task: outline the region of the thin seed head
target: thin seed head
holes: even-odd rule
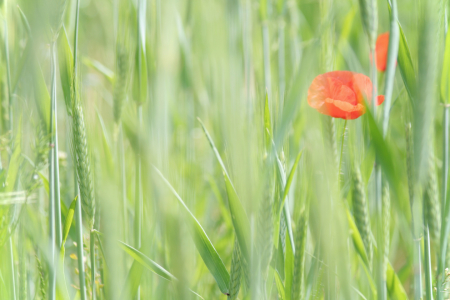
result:
[[[361,235],[368,258],[371,265],[372,259],[372,245],[370,235],[371,232],[370,227],[370,223],[368,209],[365,194],[365,190],[364,186],[359,169],[354,170],[353,183],[353,195],[352,193],[353,208],[356,225]]]
[[[423,203],[424,207],[424,219],[429,228],[431,240],[436,243],[439,239],[439,237],[441,216],[440,211],[440,204],[438,196],[438,190],[436,174],[434,156],[430,156],[429,173],[424,193],[424,199]]]
[[[297,300],[302,299],[304,280],[305,256],[306,241],[307,229],[307,224],[308,220],[306,211],[302,211],[302,212],[297,222],[297,226],[295,238],[295,249],[296,249],[294,261],[294,270],[292,292],[292,299]]]
[[[241,257],[240,250],[237,238],[236,236],[235,240],[231,263],[230,280],[230,288],[229,293],[228,300],[233,300],[237,299],[237,295],[238,296],[241,283],[241,273],[242,275],[241,266]]]
[[[377,4],[377,0],[359,0],[361,16],[362,22],[363,22],[363,26],[368,36],[370,47],[374,47],[377,35],[378,25],[378,17]]]
[[[83,210],[87,216],[87,220],[89,228],[93,228],[95,212],[95,202],[93,184],[91,173],[91,168],[86,135],[86,131],[82,107],[80,102],[76,101],[73,111],[73,140],[74,156],[76,163],[77,174],[81,197],[81,202]]]

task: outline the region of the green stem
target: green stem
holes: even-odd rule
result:
[[[262,26],[263,47],[263,51],[264,73],[264,82],[266,91],[267,91],[269,102],[270,111],[275,112],[272,100],[271,87],[271,83],[270,60],[270,52],[269,31],[266,19],[265,21],[264,19]],[[271,124],[275,124],[273,118],[273,116],[271,116]]]
[[[95,300],[96,298],[95,272],[96,268],[95,263],[95,234],[93,230],[91,230],[90,233],[90,251],[91,271],[91,278],[92,296],[92,300]]]
[[[378,245],[382,245],[383,233],[382,227],[383,222],[382,215],[382,177],[381,168],[378,157],[376,157],[375,164],[374,182],[375,186],[375,221],[376,227],[375,234],[376,240]],[[387,299],[386,290],[386,286],[383,274],[384,267],[384,255],[383,251],[378,251],[374,263],[374,270],[376,277],[378,299],[383,300]],[[378,86],[377,81],[377,74],[376,59],[372,59],[371,62],[371,74],[373,86],[372,91],[372,99],[371,103],[373,116],[377,121],[377,90]],[[371,44],[371,56],[375,58],[375,44]]]
[[[10,266],[9,264],[11,276],[10,280],[11,286],[11,299],[16,300],[15,280],[15,274],[14,261],[13,250],[12,241],[12,237],[11,235],[8,239],[7,245],[6,245],[8,253],[9,260]]]
[[[5,19],[4,23],[5,29],[4,42],[4,46],[6,65],[7,76],[8,94],[8,103],[9,123],[9,128],[8,128],[12,133],[13,127],[13,119],[12,98],[12,94],[11,79],[10,64],[9,49],[8,32],[7,13],[7,9],[5,9]]]
[[[76,203],[76,207],[75,211],[76,221],[77,246],[78,266],[79,274],[80,292],[80,296],[81,300],[87,300],[86,295],[85,272],[84,262],[83,243],[83,232],[82,217],[82,213],[80,193],[76,177],[75,175],[75,184],[78,195]]]
[[[49,299],[54,300],[56,296],[56,267],[55,269],[56,262],[55,258],[56,250],[55,221],[55,208],[56,204],[55,195],[55,166],[54,168],[55,160],[55,132],[54,128],[55,112],[54,101],[55,75],[54,57],[52,54],[52,88],[51,92],[50,115],[49,129],[50,139],[49,162],[49,232],[49,245],[50,249],[49,254]],[[52,43],[52,51],[53,53],[54,43]]]
[[[141,245],[142,216],[143,203],[142,194],[141,162],[140,147],[140,138],[141,132],[140,134],[142,123],[142,105],[138,105],[137,109],[138,119],[137,129],[138,143],[138,147],[136,155],[136,187],[135,210],[135,222],[134,226],[135,240],[135,245],[136,249],[140,249]],[[140,295],[140,288],[137,289],[136,299],[139,299]]]
[[[342,161],[344,145],[345,135],[347,123],[347,120],[345,120],[343,129],[341,139],[341,146],[340,153],[339,164],[338,173],[338,177],[340,180],[341,182],[341,173]],[[339,187],[340,189],[340,185],[339,183]]]
[[[383,107],[383,116],[384,114],[383,123],[383,136],[386,137],[389,121],[389,116],[391,107],[392,99],[392,95],[394,83],[395,76],[396,62],[398,53],[399,43],[399,28],[397,20],[398,19],[397,6],[396,0],[392,0],[392,9],[389,39],[389,44],[387,66],[386,70],[385,87],[385,99]]]
[[[126,175],[125,154],[124,149],[123,134],[123,130],[121,122],[119,124],[118,142],[117,146],[118,148],[120,168],[120,174],[122,198],[122,207],[123,229],[123,238],[124,242],[127,242],[128,231],[127,204],[127,192]]]
[[[54,133],[53,138],[54,152],[53,150],[54,160],[54,179],[55,211],[56,241],[57,248],[60,249],[62,241],[61,218],[60,190],[59,175],[58,143],[57,128],[57,105],[56,94],[57,96],[56,87],[56,70],[57,66],[56,53],[56,40],[52,45],[52,74],[51,99],[53,111],[51,115],[53,118],[53,131]]]
[[[82,209],[81,204],[82,201],[78,183],[76,171],[75,172],[74,180],[75,182],[75,189],[77,193],[76,210],[75,209],[76,221],[77,243],[78,267],[79,271],[80,296],[81,300],[86,300],[86,292],[85,271],[84,264],[83,241]],[[74,46],[74,52],[73,57],[74,61],[73,68],[73,89],[74,93],[73,98],[73,102],[77,101],[78,84],[77,83],[78,66],[77,52],[78,46],[79,12],[80,4],[80,0],[76,0],[76,12],[75,23]],[[74,168],[75,166],[75,160],[74,162]]]
[[[443,131],[443,161],[442,176],[443,180],[442,185],[442,206],[443,210],[441,230],[440,237],[440,248],[437,275],[437,299],[442,300],[444,296],[442,289],[444,289],[443,282],[446,276],[445,273],[445,266],[448,242],[448,238],[450,231],[450,202],[446,201],[447,191],[448,178],[449,146],[449,105],[444,106]]]
[[[278,74],[279,80],[279,103],[278,118],[281,119],[284,104],[285,84],[286,86],[285,79],[285,25],[284,20],[282,17],[279,23],[278,33],[279,39],[278,60],[279,72],[278,70],[279,76]]]
[[[432,281],[431,260],[430,250],[430,246],[429,229],[427,224],[424,224],[424,242],[425,258],[424,256],[425,261],[424,263],[426,294],[426,300],[433,300]]]

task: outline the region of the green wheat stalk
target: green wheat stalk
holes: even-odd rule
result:
[[[230,275],[230,285],[229,294],[227,299],[229,300],[233,300],[237,299],[237,298],[241,284],[241,273],[242,275],[241,267],[242,263],[240,250],[237,238],[235,238],[235,240],[232,257]]]
[[[372,259],[373,253],[372,248],[371,233],[369,215],[367,202],[365,192],[365,188],[362,180],[360,171],[356,168],[353,175],[353,191],[352,196],[353,210],[355,218],[355,222],[360,233],[363,241],[364,245],[369,261],[369,265],[373,264],[372,263]]]
[[[436,172],[434,157],[433,155],[430,155],[429,169],[429,173],[427,181],[425,186],[423,206],[424,214],[424,223],[428,226],[429,230],[429,234],[432,242],[434,243],[439,240],[441,213],[439,198],[438,193],[438,186]]]

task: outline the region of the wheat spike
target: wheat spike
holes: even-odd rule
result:
[[[242,261],[241,270],[241,275],[243,285],[243,289],[244,293],[245,294],[249,293],[250,289],[250,271],[249,269],[250,267],[245,257],[241,257],[241,263]]]
[[[307,224],[308,220],[307,213],[306,210],[302,211],[298,220],[297,225],[295,239],[295,248],[296,250],[294,260],[294,272],[293,276],[292,297],[293,300],[297,300],[302,299],[304,280],[305,256],[306,241],[307,231]]]
[[[376,37],[377,39],[378,21],[377,0],[359,0],[360,7],[361,17],[363,24],[363,26],[368,36],[370,46],[372,49],[375,45]]]
[[[232,257],[230,275],[230,287],[229,291],[228,300],[233,300],[237,299],[237,295],[238,296],[241,283],[241,257],[240,250],[237,238],[236,236],[235,240],[233,252]]]
[[[433,242],[437,242],[439,240],[440,224],[441,219],[440,210],[440,204],[438,196],[438,190],[436,174],[434,157],[432,154],[430,157],[429,169],[429,173],[427,181],[424,192],[424,199],[423,203],[424,219],[426,224],[428,225],[431,239]]]
[[[356,224],[359,231],[360,232],[369,261],[370,265],[372,261],[372,245],[370,235],[371,231],[370,226],[369,214],[365,195],[365,191],[364,186],[359,169],[354,170],[353,183],[353,192],[352,196],[353,208],[355,219]]]
[[[88,148],[85,124],[82,107],[80,101],[75,101],[73,112],[73,140],[74,156],[76,163],[77,174],[81,197],[81,202],[83,210],[87,216],[88,227],[93,229],[95,212],[95,202],[93,186],[93,182],[91,174],[91,168]]]

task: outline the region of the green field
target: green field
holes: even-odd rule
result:
[[[256,300],[449,299],[450,282],[450,202],[448,189],[450,96],[450,65],[449,2],[444,0],[0,0],[0,300],[26,300],[226,299]]]

